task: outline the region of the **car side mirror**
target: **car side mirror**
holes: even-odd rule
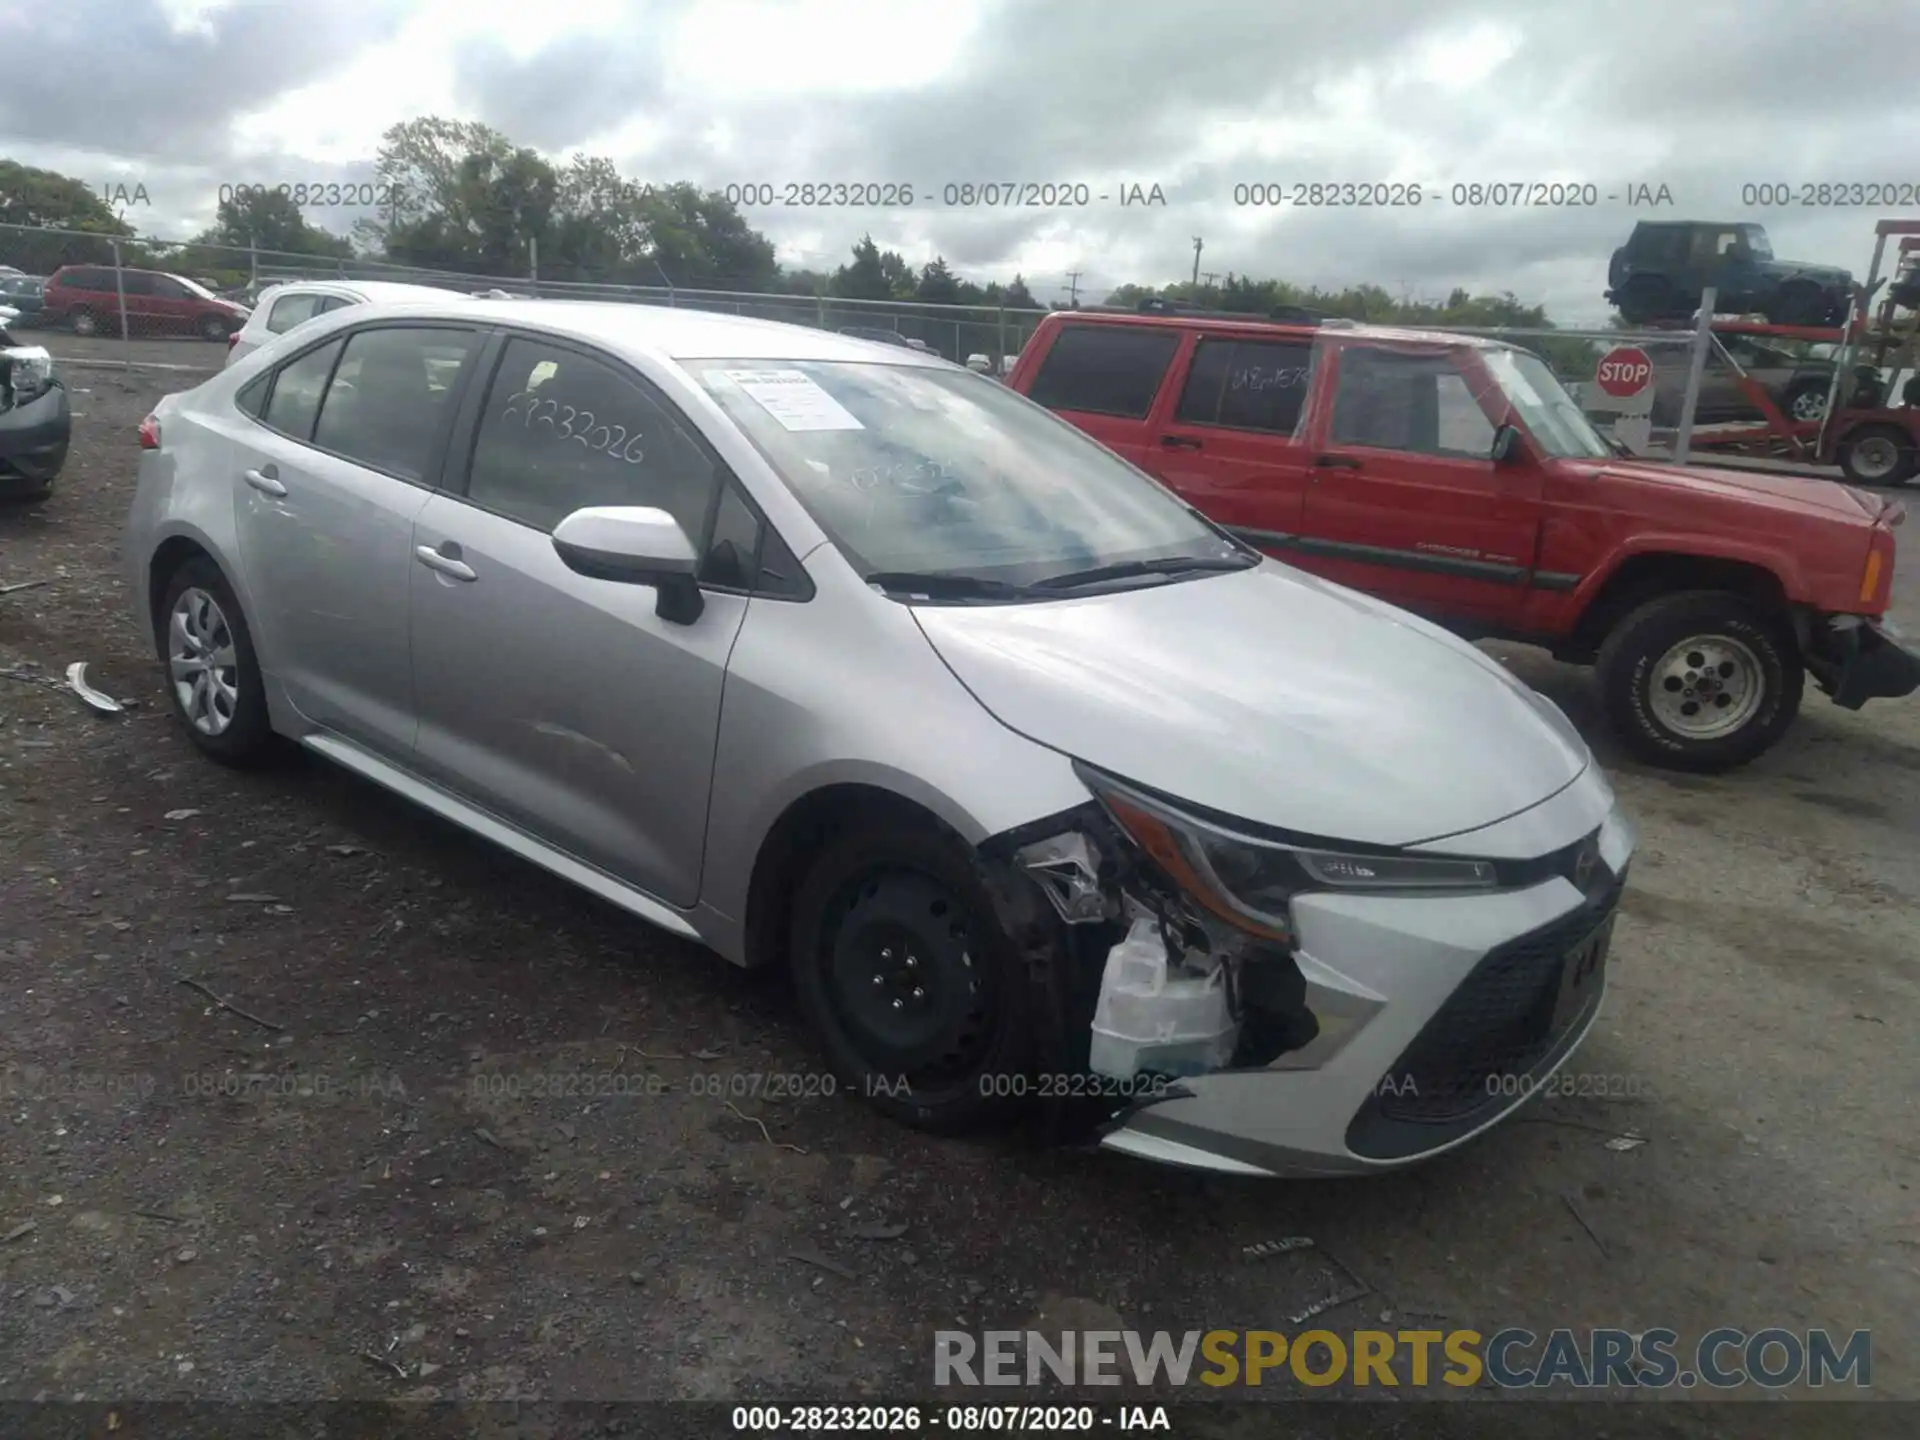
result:
[[[561,560],[573,571],[592,578],[621,583],[654,586],[659,590],[655,613],[672,624],[692,624],[704,611],[704,599],[696,580],[698,560],[694,547],[677,520],[665,510],[652,507],[608,506],[582,508],[567,515],[552,532],[551,541]]]
[[[1524,457],[1521,434],[1518,428],[1511,424],[1503,424],[1496,430],[1491,443],[1489,457],[1496,465],[1506,465],[1515,463]]]

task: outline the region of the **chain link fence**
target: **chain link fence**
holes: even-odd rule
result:
[[[1442,332],[1473,334],[1504,340],[1533,352],[1544,360],[1598,430],[1624,442],[1632,451],[1654,457],[1671,456],[1680,441],[1709,436],[1719,427],[1759,427],[1766,419],[1741,381],[1743,374],[1757,384],[1782,416],[1793,421],[1818,421],[1825,412],[1834,378],[1837,345],[1796,339],[1715,331],[1707,342],[1695,404],[1689,417],[1686,401],[1697,335],[1694,328],[1628,331],[1497,328],[1431,327]]]
[[[15,329],[46,331],[49,348],[62,363],[213,372],[223,363],[225,342],[269,286],[298,280],[381,281],[422,285],[462,294],[497,292],[526,297],[666,306],[738,314],[909,344],[960,363],[983,356],[990,373],[1001,374],[1029,338],[1045,310],[787,294],[558,281],[452,272],[353,258],[316,257],[265,250],[0,224],[0,306],[12,312]]]

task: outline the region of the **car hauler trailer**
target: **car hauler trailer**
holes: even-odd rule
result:
[[[1691,434],[1690,450],[1716,454],[1779,457],[1812,464],[1837,465],[1850,482],[1865,485],[1901,485],[1920,471],[1920,377],[1899,384],[1901,374],[1920,363],[1920,220],[1881,220],[1876,227],[1876,245],[1867,281],[1859,288],[1847,324],[1836,328],[1783,325],[1740,319],[1711,321],[1714,347],[1761,418],[1760,422],[1698,427]],[[1825,414],[1818,420],[1795,421],[1782,412],[1763,386],[1747,373],[1718,337],[1736,334],[1834,345],[1833,379]],[[1889,241],[1899,237],[1890,273],[1883,275]],[[1886,293],[1876,306],[1875,297],[1884,286]]]

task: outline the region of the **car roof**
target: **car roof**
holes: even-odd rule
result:
[[[1051,312],[1041,323],[1112,325],[1177,329],[1198,329],[1272,339],[1283,338],[1303,340],[1357,338],[1396,343],[1463,346],[1479,349],[1510,349],[1516,347],[1497,338],[1450,331],[1343,322],[1320,325],[1272,320],[1252,315],[1243,320],[1225,320],[1209,316],[1143,313],[1120,313],[1068,310]]]
[[[466,298],[462,292],[431,286],[402,282],[330,278],[278,281],[262,292],[262,299],[268,294],[280,295],[289,292],[310,292],[334,295],[357,295],[369,302],[431,300],[447,298],[458,300]]]
[[[735,315],[636,303],[534,299],[492,300],[454,296],[432,302],[375,303],[354,314],[355,319],[375,318],[384,313],[415,319],[431,316],[512,324],[591,341],[617,353],[670,360],[717,359],[841,361],[953,368],[935,352],[922,352],[806,326]]]

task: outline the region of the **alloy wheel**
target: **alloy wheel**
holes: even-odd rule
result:
[[[203,735],[218,736],[226,732],[234,720],[239,698],[238,660],[231,627],[213,594],[194,586],[183,591],[176,600],[168,620],[168,651],[169,677],[178,706],[189,723]]]
[[[1789,418],[1802,422],[1817,421],[1823,417],[1827,408],[1826,392],[1808,389],[1800,391],[1793,397],[1788,410]]]
[[[1691,636],[1670,648],[1652,667],[1650,701],[1655,716],[1668,729],[1691,740],[1711,740],[1735,732],[1748,723],[1760,707],[1765,693],[1765,673],[1756,654],[1741,641],[1722,635]]]

